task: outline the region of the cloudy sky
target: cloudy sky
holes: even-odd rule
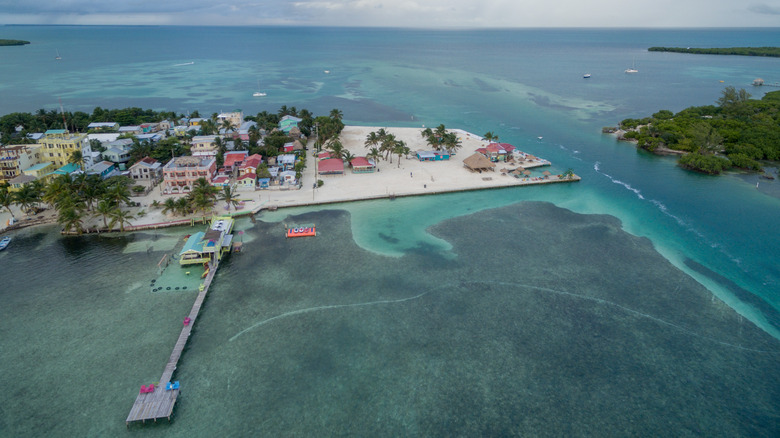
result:
[[[780,0],[641,0],[401,0],[0,0],[0,24],[123,24],[146,25],[288,25],[416,27],[431,28],[542,27],[780,27]]]

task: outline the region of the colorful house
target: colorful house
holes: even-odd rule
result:
[[[352,173],[373,173],[376,169],[375,163],[371,160],[369,160],[365,157],[356,157],[351,160],[350,164],[352,168]]]
[[[507,157],[511,157],[513,150],[514,152],[515,147],[510,144],[506,143],[489,143],[485,148],[480,148],[476,151],[486,156],[490,161],[495,162],[502,162],[507,161]]]
[[[56,168],[54,163],[48,162],[44,162],[32,166],[22,171],[23,174],[34,177],[40,180],[45,180],[47,176],[53,172]]]
[[[103,179],[108,178],[114,172],[115,168],[114,162],[106,161],[101,162],[97,163],[86,170],[86,174],[94,174],[99,175]]]
[[[232,151],[224,154],[224,158],[223,165],[229,171],[236,167],[240,168],[241,164],[247,159],[249,155],[247,151]]]
[[[257,178],[257,175],[254,173],[246,173],[237,178],[237,189],[242,190],[255,190]]]
[[[285,115],[287,116],[282,117],[279,123],[279,129],[286,134],[290,134],[291,128],[297,128],[299,124],[303,119],[289,115]]]
[[[197,157],[215,157],[217,154],[216,140],[218,136],[211,135],[207,136],[196,136],[191,139],[191,155]]]
[[[180,265],[203,264],[218,259],[230,251],[232,243],[232,231],[234,220],[229,217],[214,217],[208,229],[204,232],[196,232],[189,237],[179,254]]]
[[[442,161],[450,159],[450,153],[445,150],[439,151],[417,151],[416,156],[419,161]]]
[[[216,171],[216,159],[212,157],[181,156],[170,160],[163,168],[163,193],[186,193],[190,191],[195,181],[203,177],[210,185]]]
[[[344,174],[344,164],[343,160],[335,158],[327,158],[319,161],[318,166],[318,175],[329,175]]]
[[[239,175],[247,173],[256,173],[258,167],[262,162],[262,156],[259,154],[253,154],[245,159],[241,164],[239,170]]]

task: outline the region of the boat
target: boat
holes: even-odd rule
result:
[[[309,224],[307,225],[301,225],[288,227],[286,231],[286,237],[297,237],[316,236],[316,228],[314,224]]]
[[[253,93],[253,97],[263,97],[267,95],[265,92],[260,91],[257,91]],[[259,79],[258,82],[258,90],[260,89]]]
[[[583,75],[583,78],[587,78],[586,79],[591,77],[591,74],[589,73],[587,73]]]
[[[326,74],[330,74],[330,70],[324,70],[325,75]]]
[[[62,59],[58,51],[58,50],[57,48],[56,53],[55,60],[60,60]]]
[[[635,66],[635,61],[632,61],[632,67],[625,70],[625,73],[638,73],[638,71]]]
[[[6,248],[11,241],[11,237],[9,236],[7,236],[0,240],[0,250],[2,250]]]

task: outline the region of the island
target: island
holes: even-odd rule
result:
[[[44,223],[60,223],[64,234],[153,229],[205,221],[213,215],[252,215],[266,209],[437,194],[451,192],[575,182],[581,180],[572,169],[553,169],[550,162],[500,140],[492,131],[481,136],[460,129],[421,127],[346,126],[341,111],[334,108],[328,115],[316,116],[307,110],[284,106],[276,113],[263,112],[247,116],[239,109],[203,117],[196,111],[187,116],[134,108],[118,110],[95,108],[91,114],[66,112],[55,118],[50,112],[15,113],[0,117],[0,156],[8,173],[0,175],[0,230]]]
[[[765,94],[761,100],[750,99],[750,94],[744,89],[737,90],[731,85],[723,90],[722,97],[717,100],[717,106],[712,105],[687,108],[675,114],[668,110],[661,110],[649,117],[623,120],[617,128],[605,127],[602,132],[616,134],[619,140],[634,142],[638,148],[658,154],[680,154],[678,164],[683,168],[708,174],[718,174],[728,169],[735,168],[748,171],[763,172],[762,161],[780,162],[780,90]]]
[[[780,47],[743,47],[721,48],[693,48],[689,47],[685,48],[677,47],[650,47],[647,51],[656,52],[665,52],[684,53],[697,54],[720,55],[758,56],[765,57],[780,57]]]
[[[4,39],[0,39],[0,46],[19,46],[29,44],[31,42],[22,40]]]

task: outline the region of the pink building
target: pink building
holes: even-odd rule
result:
[[[187,193],[191,190],[194,182],[200,178],[204,178],[210,185],[214,176],[216,169],[216,159],[213,157],[204,157],[182,156],[170,160],[163,168],[163,178],[162,190],[164,194]]]

